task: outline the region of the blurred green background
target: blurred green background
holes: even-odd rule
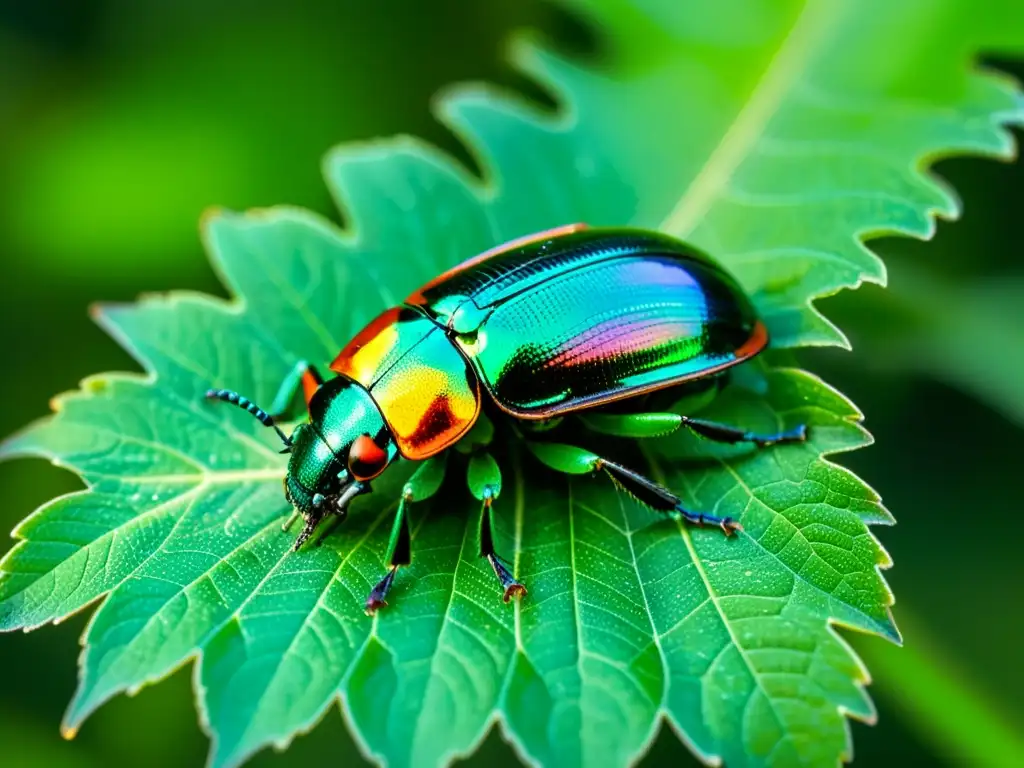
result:
[[[343,0],[142,3],[126,0],[0,0],[0,286],[0,331],[6,339],[0,436],[48,412],[48,399],[93,372],[136,367],[85,315],[91,301],[130,301],[143,291],[189,289],[224,295],[198,242],[198,216],[211,204],[238,209],[281,203],[302,205],[337,219],[320,174],[320,158],[337,142],[412,132],[464,157],[455,141],[429,114],[433,91],[453,81],[486,80],[545,97],[503,62],[507,36],[520,26],[538,29],[554,44],[580,55],[592,54],[592,36],[573,19],[539,0],[360,3]],[[897,564],[888,574],[908,648],[892,650],[876,639],[851,639],[874,671],[878,726],[853,725],[858,765],[918,761],[934,765],[980,764],[968,744],[998,739],[1024,723],[1024,626],[1019,475],[1024,404],[1023,166],[959,158],[937,166],[966,202],[961,222],[941,225],[933,242],[877,241],[891,269],[891,289],[865,288],[822,303],[850,337],[855,351],[824,350],[803,356],[804,362],[855,400],[878,441],[874,447],[839,458],[878,490],[901,524],[877,531]],[[75,684],[78,642],[88,618],[85,614],[29,635],[0,635],[0,764],[7,766],[202,765],[207,747],[193,711],[190,668],[131,699],[121,697],[100,710],[71,744],[61,741],[57,727]],[[0,464],[0,529],[9,530],[43,501],[78,486],[74,477],[35,460]],[[283,754],[262,753],[252,765],[362,762],[339,717],[333,716]],[[692,761],[673,736],[663,732],[644,764]],[[517,764],[509,748],[493,733],[471,764]],[[1024,78],[1021,62],[999,61],[999,67]],[[1004,755],[1021,744],[1004,742]]]

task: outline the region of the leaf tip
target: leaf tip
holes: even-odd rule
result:
[[[102,325],[105,313],[105,309],[107,305],[105,302],[93,302],[88,305],[87,310],[88,316],[95,322],[100,325]]]
[[[201,212],[198,225],[201,236],[208,231],[211,226],[219,219],[229,216],[232,212],[223,206],[214,205],[207,207]]]
[[[855,625],[833,617],[829,620],[834,625],[858,632],[872,634],[890,642],[898,647],[903,647],[903,637],[895,622],[890,602],[885,608],[885,616],[874,616],[869,625]],[[865,684],[871,684],[871,675],[865,666],[863,670]],[[890,593],[889,601],[893,600]]]
[[[60,731],[63,738],[69,741],[76,737],[82,724],[97,708],[104,700],[92,703],[85,701],[81,687],[76,693],[63,718],[60,727]]]
[[[891,642],[898,647],[903,647],[904,641],[901,632],[896,624],[890,607],[888,611],[887,621],[884,625],[885,630],[881,634],[882,637]]]
[[[878,719],[878,714],[872,705],[869,711],[860,711],[852,709],[844,705],[838,705],[837,710],[842,717],[851,719],[869,726],[873,726],[877,725]],[[842,754],[841,759],[842,764],[846,764],[852,762],[852,743]],[[870,683],[870,676],[865,682]]]
[[[132,309],[133,304],[129,302],[99,301],[90,304],[87,309],[90,319],[102,329],[121,343],[123,336],[114,319],[119,312]],[[140,301],[145,300],[146,295],[140,295]]]

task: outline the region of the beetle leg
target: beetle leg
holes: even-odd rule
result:
[[[743,528],[738,522],[729,517],[719,517],[711,514],[691,512],[684,507],[680,498],[667,489],[640,474],[591,452],[574,446],[555,443],[537,443],[527,442],[527,446],[537,459],[550,468],[566,474],[589,474],[603,470],[620,489],[624,490],[642,503],[656,510],[695,525],[717,525],[728,535]]]
[[[343,520],[347,517],[349,503],[358,496],[372,492],[370,483],[356,480],[345,487],[341,494],[336,500],[332,507],[328,507],[319,519],[322,520],[329,515],[333,518],[331,522],[318,538],[316,542],[317,547],[321,546]]]
[[[387,605],[386,596],[391,587],[399,567],[411,564],[411,538],[405,508],[407,502],[414,500],[411,493],[403,492],[393,523],[388,546],[388,555],[389,569],[386,575],[371,591],[365,603],[365,611],[368,615],[372,615],[380,608]]]
[[[726,443],[751,442],[760,447],[766,447],[778,444],[801,442],[806,441],[808,432],[806,424],[801,424],[789,430],[765,435],[743,430],[732,426],[710,421],[683,416],[682,423],[694,432],[701,436],[714,441]]]
[[[317,539],[315,546],[319,547],[324,541],[347,516],[347,508],[350,502],[357,496],[371,492],[372,488],[368,482],[356,481],[346,486],[340,496],[328,503],[320,496],[322,503],[315,506],[307,513],[303,514],[304,526],[293,546],[293,551],[298,551],[305,542],[309,540],[323,521],[329,517],[333,519]],[[294,513],[283,526],[282,530],[287,531],[298,517],[298,513]]]
[[[808,428],[803,423],[790,430],[768,435],[763,435],[719,423],[672,413],[651,413],[626,415],[596,414],[585,414],[580,417],[584,424],[596,432],[627,438],[644,438],[665,436],[685,426],[701,436],[719,442],[730,443],[751,442],[760,447],[766,447],[777,444],[806,441]]]
[[[275,417],[280,418],[288,412],[295,395],[301,385],[306,404],[308,405],[313,395],[323,382],[323,378],[314,366],[304,360],[299,360],[282,382],[271,406],[271,412]]]
[[[480,556],[487,559],[500,583],[503,590],[503,598],[506,603],[514,596],[526,595],[526,589],[512,574],[495,551],[493,529],[493,503],[500,494],[502,478],[500,470],[493,458],[487,452],[477,452],[471,457],[468,470],[467,481],[472,494],[482,502],[479,537],[480,545]]]
[[[437,492],[443,482],[445,471],[445,453],[426,460],[416,471],[405,485],[392,527],[388,546],[387,559],[390,567],[386,575],[371,591],[366,601],[365,608],[367,614],[371,615],[386,604],[386,596],[391,587],[399,567],[411,564],[411,539],[406,512],[406,505],[411,502],[429,499]]]
[[[688,510],[683,506],[680,498],[667,489],[642,475],[619,464],[599,457],[594,464],[595,471],[604,471],[617,485],[642,503],[658,511],[667,513],[670,517],[682,519],[691,524],[700,526],[713,525],[720,527],[726,535],[743,529],[739,522],[730,517],[721,517],[706,513],[696,513]]]
[[[503,600],[507,604],[513,596],[521,597],[527,593],[525,586],[514,578],[511,572],[495,551],[493,538],[493,499],[492,491],[489,486],[484,492],[482,504],[480,523],[480,557],[486,557],[500,583],[503,590]]]

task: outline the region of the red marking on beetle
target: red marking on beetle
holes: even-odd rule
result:
[[[752,357],[762,351],[768,344],[769,339],[767,329],[763,322],[758,320],[755,324],[750,337],[734,353],[737,360],[744,360]]]
[[[383,312],[374,319],[344,346],[330,365],[330,369],[338,373],[347,374],[352,357],[361,349],[372,341],[389,327],[397,324],[402,308],[397,306]]]
[[[381,473],[387,465],[387,453],[382,449],[367,435],[361,435],[353,442],[349,452],[349,468],[353,476],[358,480],[363,481],[371,479]]]
[[[313,373],[313,369],[307,369],[302,375],[301,382],[305,401],[308,405],[323,382],[321,378]]]
[[[402,440],[410,447],[420,450],[438,440],[438,436],[446,436],[453,426],[457,424],[458,420],[452,408],[450,399],[442,396],[434,399],[420,420],[415,431]]]

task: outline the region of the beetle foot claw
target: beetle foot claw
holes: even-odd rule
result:
[[[379,608],[389,605],[386,601],[371,594],[366,601],[365,610],[366,615],[372,617]]]
[[[730,517],[724,517],[719,524],[726,536],[731,536],[734,532],[743,530],[742,524]]]
[[[768,447],[782,444],[807,442],[808,434],[808,429],[806,424],[800,424],[790,430],[785,431],[771,437],[758,440],[756,442],[759,447]]]
[[[806,424],[799,424],[798,426],[780,435],[779,442],[805,442],[808,437],[808,428]]]
[[[517,581],[513,576],[509,569],[504,565],[499,557],[494,554],[487,555],[487,557],[503,589],[503,599],[506,604],[515,596],[521,597],[527,593],[525,586]]]
[[[503,597],[503,601],[508,604],[513,597],[521,598],[526,595],[528,591],[524,585],[518,582],[513,582],[505,587]]]
[[[770,436],[759,436],[748,434],[745,439],[752,440],[758,447],[763,448],[792,443],[804,443],[808,438],[808,428],[806,424],[800,424],[789,430]]]
[[[393,565],[389,570],[387,574],[373,589],[367,599],[365,605],[365,611],[367,616],[373,616],[378,609],[387,605],[385,598],[394,580],[398,565]]]

